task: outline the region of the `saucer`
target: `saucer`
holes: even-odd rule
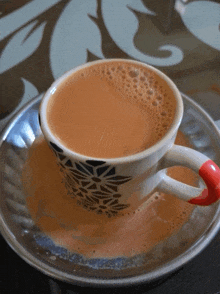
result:
[[[184,224],[180,231],[157,245],[149,252],[131,257],[103,258],[87,258],[82,255],[70,252],[66,249],[56,244],[36,226],[28,210],[21,178],[22,172],[29,150],[35,139],[42,135],[38,120],[38,111],[42,94],[26,105],[8,124],[0,140],[1,197],[0,206],[0,228],[2,235],[15,252],[28,263],[49,276],[71,283],[82,285],[109,286],[123,286],[149,282],[168,274],[182,266],[198,254],[207,246],[217,233],[220,223],[220,202],[208,207],[195,207],[188,222]],[[213,121],[205,111],[188,97],[182,94],[185,110],[180,129],[189,140],[193,148],[206,155],[220,165],[220,133]]]

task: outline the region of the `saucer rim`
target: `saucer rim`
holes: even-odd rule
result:
[[[149,283],[162,278],[167,275],[168,275],[177,270],[191,260],[207,247],[217,234],[220,226],[220,203],[218,203],[215,214],[214,215],[212,221],[205,231],[194,244],[183,253],[171,261],[164,264],[165,265],[160,266],[151,272],[140,275],[135,277],[114,279],[88,278],[75,276],[64,272],[53,267],[39,260],[27,250],[23,248],[19,242],[12,236],[10,229],[4,221],[3,217],[0,213],[0,231],[5,240],[12,249],[15,252],[30,265],[47,275],[53,278],[63,281],[82,286],[117,287],[136,285],[145,283]],[[40,103],[43,94],[40,94],[27,103],[12,117],[3,130],[3,132],[0,138],[0,151],[4,140],[5,140],[18,119],[22,116],[22,114],[32,108],[35,104]],[[220,131],[209,114],[204,109],[191,99],[184,94],[181,93],[184,102],[186,99],[188,103],[191,104],[201,112],[206,118],[209,124],[219,136],[220,141]]]

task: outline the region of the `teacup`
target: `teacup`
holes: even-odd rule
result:
[[[171,194],[190,203],[198,205],[209,205],[217,201],[220,197],[220,171],[217,165],[207,157],[201,153],[189,148],[176,145],[174,143],[183,115],[183,103],[181,95],[174,83],[164,74],[151,66],[139,62],[119,59],[110,59],[92,62],[80,66],[68,72],[53,83],[44,96],[41,103],[39,115],[39,119],[42,131],[48,144],[55,154],[62,173],[62,177],[70,196],[77,199],[77,203],[86,209],[100,214],[104,214],[110,217],[125,213],[136,208],[150,197],[156,190]],[[166,87],[174,98],[175,104],[175,112],[171,124],[164,135],[155,144],[136,153],[114,158],[97,157],[82,154],[67,147],[56,135],[51,129],[48,119],[48,106],[49,102],[53,101],[54,94],[63,84],[65,89],[65,84],[70,77],[86,72],[92,68],[109,67],[113,65],[122,64],[129,65],[133,68],[140,68],[151,74],[155,75],[159,80],[159,86]],[[177,181],[168,176],[165,169],[172,166],[185,166],[196,172],[203,180],[199,180],[199,187],[196,188]],[[65,99],[65,96],[60,95],[60,99]],[[65,112],[65,109],[59,110]]]

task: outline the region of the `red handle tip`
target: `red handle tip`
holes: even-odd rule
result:
[[[194,204],[206,206],[211,204],[215,202],[219,199],[220,199],[220,170],[218,166],[211,160],[208,160],[201,166],[199,170],[199,174],[203,179],[206,184],[208,189],[204,190],[201,195],[188,201],[189,203]]]

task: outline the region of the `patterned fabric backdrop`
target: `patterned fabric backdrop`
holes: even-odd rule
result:
[[[0,92],[0,123],[2,128],[11,114],[27,101],[46,90],[52,82],[66,71],[85,62],[105,58],[125,58],[136,59],[150,64],[160,69],[171,77],[182,91],[189,94],[211,113],[215,120],[220,118],[220,113],[215,107],[219,105],[220,91],[219,73],[220,53],[220,32],[219,28],[220,20],[220,6],[219,1],[196,1],[178,0],[174,1],[128,0],[119,1],[115,0],[46,0],[16,0],[0,2]]]

